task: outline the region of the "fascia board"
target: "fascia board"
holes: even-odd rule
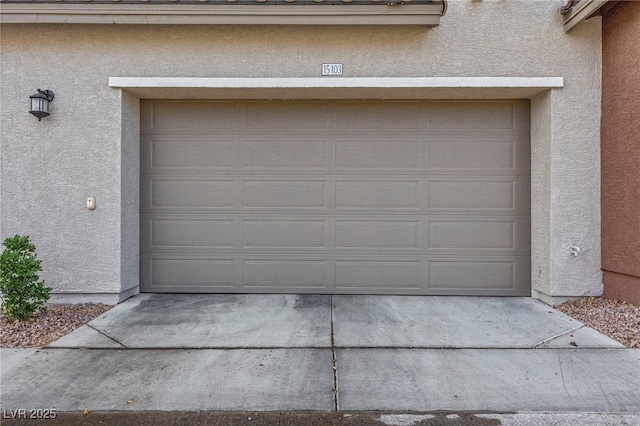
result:
[[[608,0],[582,0],[572,8],[571,8],[567,14],[563,16],[563,28],[566,33],[578,24],[589,17],[608,2]]]
[[[215,24],[310,25],[422,25],[430,27],[437,26],[446,9],[446,2],[441,4],[425,5],[397,4],[393,5],[282,5],[275,6],[253,5],[177,5],[93,4],[89,5],[77,4],[34,4],[2,3],[0,11],[0,23],[7,24],[42,23],[87,24],[194,24],[210,25]]]

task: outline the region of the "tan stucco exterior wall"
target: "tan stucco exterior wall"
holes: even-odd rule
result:
[[[640,306],[640,84],[640,2],[620,2],[603,17],[603,88],[602,111],[602,262],[604,274],[604,297],[628,301]]]
[[[23,232],[31,235],[43,260],[44,276],[61,300],[118,300],[137,291],[138,263],[138,98],[108,86],[109,77],[131,76],[210,77],[319,77],[321,63],[344,63],[344,77],[472,77],[477,76],[564,77],[564,88],[547,91],[532,100],[532,267],[533,295],[552,304],[572,296],[600,295],[602,288],[600,253],[600,158],[601,18],[590,19],[565,35],[557,2],[489,1],[450,1],[448,11],[437,28],[410,26],[239,26],[3,25],[1,29],[2,114],[0,238]],[[38,87],[55,91],[51,116],[39,122],[27,113],[28,98]],[[89,212],[84,206],[88,196],[96,196],[98,208]],[[571,256],[570,245],[581,247],[579,256]]]

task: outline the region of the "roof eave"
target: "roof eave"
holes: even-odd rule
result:
[[[600,8],[606,4],[609,0],[582,0],[566,12],[563,16],[563,28],[566,33],[578,24],[583,21],[594,15]]]
[[[132,4],[41,4],[3,3],[0,12],[0,23],[7,24],[44,23],[85,24],[199,24],[209,25],[232,24],[291,25],[421,25],[432,27],[439,25],[440,18],[446,11],[446,1],[427,5],[404,4],[382,5],[287,5],[268,6],[262,5],[210,5],[174,4],[168,5]]]

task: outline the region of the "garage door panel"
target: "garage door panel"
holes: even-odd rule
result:
[[[241,246],[241,223],[239,219],[231,217],[212,218],[208,215],[181,215],[172,214],[154,215],[142,214],[140,232],[142,237],[140,241],[140,249],[143,254],[156,253],[187,253],[191,255],[205,252],[209,250],[217,251],[234,249]]]
[[[266,131],[271,131],[291,133],[307,131],[328,130],[330,126],[330,122],[328,112],[328,103],[324,101],[290,102],[281,102],[277,103],[266,101],[244,101],[242,104],[241,123],[242,129],[251,132],[256,132],[263,133]]]
[[[335,159],[336,169],[341,170],[345,170],[354,169],[359,170],[368,168],[377,170],[384,169],[416,171],[422,169],[421,154],[423,143],[419,140],[398,140],[398,137],[391,136],[389,139],[381,140],[373,140],[369,139],[365,141],[361,140],[357,141],[339,140],[336,141]]]
[[[234,182],[231,180],[194,180],[176,180],[154,179],[150,181],[150,185],[144,185],[145,189],[151,187],[148,191],[142,190],[141,195],[143,198],[143,206],[159,209],[176,208],[184,209],[197,208],[220,208],[229,209],[234,207]]]
[[[503,178],[499,180],[486,177],[471,180],[462,178],[432,179],[428,181],[429,195],[429,211],[442,211],[455,210],[460,212],[471,211],[496,214],[501,213],[513,213],[529,214],[530,185],[528,177],[521,177],[517,176],[507,180]]]
[[[514,181],[453,181],[449,180],[435,181],[429,181],[429,207],[433,209],[506,209],[510,210],[514,209]]]
[[[529,219],[525,218],[518,218],[498,220],[475,220],[470,218],[465,220],[459,219],[454,220],[448,219],[436,219],[429,222],[429,249],[474,249],[503,249],[526,254],[530,245]]]
[[[481,141],[475,140],[471,141],[431,140],[429,143],[429,170],[462,170],[462,171],[479,169],[484,170],[488,169],[493,170],[512,170],[514,167],[514,145],[513,141]]]
[[[336,248],[402,248],[415,249],[419,248],[420,232],[420,221],[352,221],[340,220],[335,223]]]
[[[335,126],[337,130],[353,131],[354,130],[367,132],[373,129],[380,129],[385,131],[396,130],[404,131],[411,130],[420,130],[423,126],[424,121],[423,116],[423,103],[419,101],[392,101],[388,103],[360,101],[355,102],[349,101],[340,101],[335,103]]]
[[[461,294],[476,294],[482,290],[494,295],[491,291],[497,292],[504,291],[508,295],[528,295],[529,289],[527,285],[530,267],[528,258],[523,257],[510,260],[484,259],[436,260],[429,262],[429,283],[428,287],[434,294],[445,293],[455,291]]]
[[[227,171],[236,167],[236,143],[234,139],[229,137],[220,137],[213,140],[206,136],[156,135],[143,135],[141,139],[142,145],[140,151],[142,173],[153,172],[191,171],[196,170],[204,171],[213,170],[222,170]]]
[[[326,204],[327,181],[295,181],[281,180],[261,181],[253,180],[243,182],[243,207],[248,208],[275,208],[279,209],[292,208],[323,209]]]
[[[445,221],[443,222],[431,222],[429,228],[429,236],[430,248],[456,248],[465,249],[488,248],[513,248],[513,222],[496,222],[492,223],[476,222]]]
[[[420,289],[420,261],[386,261],[382,260],[378,261],[373,260],[369,261],[339,260],[336,263],[336,289],[351,289],[378,288],[393,292],[404,289],[411,290],[416,290]]]
[[[418,209],[419,191],[419,181],[361,181],[337,180],[336,185],[335,204],[336,208],[357,208],[371,210],[383,208],[388,209]]]
[[[164,133],[197,134],[206,134],[212,131],[234,131],[237,127],[237,114],[235,110],[236,103],[232,101],[220,101],[216,102],[200,101],[155,101],[151,102],[143,102],[141,106],[141,133],[148,133],[152,132],[157,134]]]
[[[165,141],[153,140],[151,146],[151,168],[173,168],[196,167],[213,169],[221,167],[225,168],[234,167],[235,163],[234,158],[234,142],[231,140],[218,140],[214,142],[207,140],[205,141],[199,140]]]
[[[479,177],[473,180],[455,177],[430,179],[426,178],[420,181],[363,181],[323,179],[319,176],[292,175],[284,179],[275,180],[267,175],[264,180],[248,179],[237,179],[233,180],[182,176],[177,178],[143,176],[141,186],[142,207],[144,212],[153,207],[157,211],[182,209],[190,211],[215,209],[219,210],[242,209],[317,209],[330,210],[334,206],[331,201],[335,200],[339,209],[388,210],[425,207],[424,212],[448,212],[452,211],[500,214],[528,214],[530,193],[529,178],[515,177],[509,180],[496,180],[490,177]],[[240,195],[242,203],[236,206],[235,200]],[[384,194],[382,198],[377,193]]]
[[[298,140],[254,141],[246,141],[242,142],[242,169],[268,168],[291,169],[328,169],[328,154],[329,142],[325,140],[307,140],[301,135]]]
[[[143,259],[142,282],[153,282],[152,290],[193,291],[193,287],[217,289],[223,288],[232,289],[236,281],[234,259]],[[147,268],[143,266],[148,263]]]
[[[466,130],[478,131],[479,130],[510,130],[515,129],[517,103],[510,101],[478,102],[441,101],[430,102],[429,128],[435,130],[451,130],[455,131]]]
[[[322,220],[296,220],[286,219],[284,220],[245,220],[242,225],[243,247],[289,247],[310,248],[325,247],[325,235],[326,221]]]
[[[233,124],[217,127],[201,114],[202,123],[183,126],[169,111],[175,108],[177,117],[196,108],[185,101],[162,101],[159,110],[155,101],[143,101],[141,164],[141,287],[143,291],[386,294],[526,295],[530,290],[530,155],[528,127],[528,101],[392,101],[329,101],[285,102],[263,101],[204,102],[204,111],[233,110]]]
[[[315,261],[303,260],[245,260],[243,263],[243,287],[259,287],[276,288],[289,287],[293,288],[302,287],[308,287],[320,290],[327,288],[326,279],[326,261],[322,260]]]
[[[331,261],[321,260],[274,260],[242,259],[242,278],[238,281],[233,259],[142,259],[141,278],[143,291],[215,291],[226,289],[233,292],[249,291],[254,292],[279,293],[285,291],[302,291],[306,289],[317,292],[327,291],[351,294],[369,293],[374,294],[440,294],[479,295],[484,294],[521,296],[530,294],[527,280],[530,268],[528,257],[518,257],[510,259],[447,258],[428,261],[425,269],[420,266],[425,261],[339,259],[335,261],[334,277],[335,287],[331,283]],[[150,263],[152,267],[143,266]]]
[[[234,238],[234,225],[233,221],[227,220],[199,220],[177,219],[157,219],[151,221],[151,247],[186,247],[190,246],[199,247],[232,247]]]

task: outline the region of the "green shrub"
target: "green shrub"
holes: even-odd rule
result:
[[[39,280],[38,272],[42,270],[40,265],[41,261],[36,258],[35,247],[30,241],[28,236],[17,236],[6,238],[2,245],[6,246],[0,257],[0,290],[2,301],[2,309],[10,321],[23,321],[29,319],[38,309],[42,309],[45,302],[49,299],[51,288],[45,287],[43,280]]]

